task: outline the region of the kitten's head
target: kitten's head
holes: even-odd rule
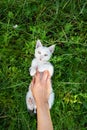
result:
[[[39,61],[44,62],[49,60],[51,56],[54,51],[55,45],[53,45],[49,47],[44,47],[40,41],[41,40],[37,40],[35,52],[35,56]]]

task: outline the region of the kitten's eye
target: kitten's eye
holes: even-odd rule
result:
[[[49,56],[46,54],[44,54],[44,56]]]
[[[40,53],[42,52],[38,51],[39,54],[42,54]]]

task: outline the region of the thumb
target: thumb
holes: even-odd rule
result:
[[[33,91],[34,83],[35,83],[35,79],[34,76],[31,82],[31,91]]]
[[[51,79],[49,77],[47,80],[47,84],[46,87],[47,85],[47,90],[50,95],[51,89]]]

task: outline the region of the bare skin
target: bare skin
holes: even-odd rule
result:
[[[31,89],[36,102],[37,110],[37,129],[40,130],[53,130],[53,127],[51,119],[49,107],[48,102],[48,100],[50,92],[50,76],[48,71],[44,71],[42,75],[42,77],[38,71],[32,81],[32,85]]]

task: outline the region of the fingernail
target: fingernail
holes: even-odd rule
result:
[[[46,70],[45,73],[48,73],[48,70]]]

